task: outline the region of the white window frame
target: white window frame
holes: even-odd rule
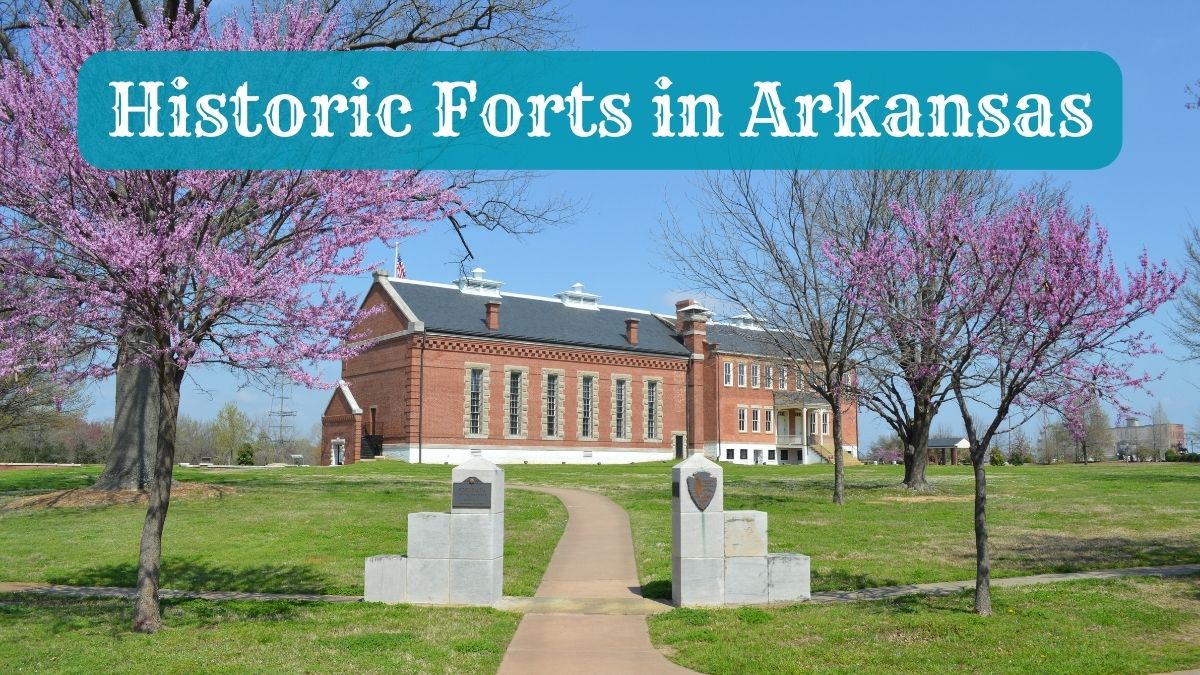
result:
[[[738,414],[738,431],[744,433],[747,429],[747,409],[744,405],[737,408]]]
[[[747,383],[746,363],[742,362],[738,362],[737,366],[738,382],[737,386],[741,388],[745,388]]]
[[[724,386],[729,387],[733,385],[733,362],[726,360],[724,363]]]
[[[761,409],[756,407],[751,409],[751,433],[760,433],[760,427]]]
[[[768,364],[764,369],[763,389],[774,389],[774,367]]]
[[[769,408],[764,410],[764,432],[771,433],[774,431],[774,410]]]
[[[596,383],[598,378],[592,375],[583,375],[581,379],[581,401],[580,434],[582,438],[589,439],[595,438],[595,420],[592,414],[596,395]]]
[[[750,372],[750,383],[752,388],[760,388],[760,366],[757,362],[751,365]]]
[[[474,367],[469,369],[470,373],[468,408],[469,406],[468,432],[472,435],[479,435],[485,433],[483,415],[483,389],[484,369]]]
[[[627,409],[630,405],[631,388],[630,386],[631,380],[624,378],[615,378],[613,382],[613,409],[613,417],[614,425],[613,438],[619,440],[628,440],[630,421]]]
[[[829,431],[829,414],[827,411],[823,411],[821,415],[821,423],[822,435],[828,435]]]
[[[561,414],[558,397],[558,381],[561,376],[557,373],[546,373],[546,426],[544,430],[548,438],[557,438],[559,435],[561,420],[560,421]]]
[[[778,389],[781,391],[786,391],[788,387],[788,368],[785,366],[781,366],[779,376]]]

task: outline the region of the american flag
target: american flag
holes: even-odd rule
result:
[[[403,261],[399,254],[399,246],[396,244],[394,251],[394,265],[395,277],[401,279],[406,278],[406,269]]]

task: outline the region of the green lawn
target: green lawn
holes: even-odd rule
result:
[[[193,590],[231,590],[275,592],[362,594],[364,559],[370,555],[406,552],[407,513],[449,509],[450,467],[380,462],[332,469],[232,470],[219,471],[177,470],[178,480],[217,483],[232,487],[236,493],[218,498],[173,501],[164,534],[163,587]],[[0,581],[37,581],[76,585],[133,586],[136,580],[136,555],[145,506],[122,505],[100,508],[0,512]],[[506,509],[505,594],[533,595],[565,525],[566,511],[555,497],[538,493],[510,491]],[[0,471],[0,503],[35,490],[86,486],[95,479],[100,468]]]
[[[974,617],[968,595],[821,606],[672,611],[651,619],[652,638],[679,663],[706,672],[892,671],[1055,672],[1152,672],[1200,666],[1200,577],[1165,581],[1145,579],[1070,583],[995,591],[996,618]],[[516,626],[518,616],[493,610],[314,604],[186,601],[166,603],[165,630],[155,638],[129,634],[130,602],[0,595],[0,660],[6,670],[99,671],[323,671],[492,672]],[[350,467],[276,470],[178,471],[179,480],[221,483],[235,492],[222,497],[173,503],[166,530],[164,584],[174,588],[361,593],[363,557],[378,553],[403,552],[407,512],[448,508],[450,467],[378,462]],[[771,549],[812,555],[815,590],[972,578],[970,470],[960,467],[930,467],[934,493],[916,497],[899,488],[900,466],[848,468],[847,505],[829,505],[830,467],[726,467],[726,509],[763,509],[770,514]],[[1001,576],[1147,564],[1200,563],[1200,465],[1167,464],[990,468],[994,574]],[[143,508],[135,505],[103,508],[0,512],[0,580],[131,586]],[[650,595],[669,595],[669,463],[621,466],[506,466],[508,483],[598,488],[631,514],[640,575]],[[565,523],[565,509],[551,496],[509,488],[505,593],[532,594]],[[0,505],[20,495],[89,484],[100,468],[0,472]]]
[[[940,598],[910,597],[890,601],[829,605],[798,605],[786,608],[745,608],[716,611],[681,609],[650,618],[652,640],[679,664],[707,673],[920,673],[943,672],[1000,673],[1160,673],[1200,666],[1200,579],[1193,577],[1182,580],[1131,579],[1101,582],[1073,582],[993,591],[995,615],[985,619],[971,613],[972,593]]]
[[[929,467],[934,493],[918,497],[899,487],[902,466],[848,467],[846,504],[837,508],[830,504],[832,469],[827,466],[725,466],[725,509],[761,509],[769,514],[770,549],[776,552],[801,552],[813,557],[813,590],[835,590],[974,578],[972,477],[970,467]],[[996,577],[1117,567],[1200,562],[1200,464],[1110,464],[989,468],[989,512],[993,573]],[[670,561],[670,482],[668,464],[610,467],[509,467],[509,481],[598,488],[630,512],[642,581],[649,595],[669,597]]]
[[[494,673],[520,618],[516,615],[488,609],[452,608],[420,608],[359,603],[345,604],[240,601],[236,602],[164,601],[164,628],[152,637],[129,632],[133,603],[111,599],[79,600],[30,595],[0,595],[0,670],[8,672],[139,673],[289,672],[374,673]]]

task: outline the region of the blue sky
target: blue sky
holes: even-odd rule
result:
[[[1013,1],[1002,3],[940,2],[738,2],[579,0],[563,6],[575,27],[575,47],[590,50],[1099,50],[1113,56],[1124,73],[1125,141],[1118,160],[1102,170],[1053,173],[1055,179],[1070,184],[1075,203],[1088,204],[1109,231],[1117,262],[1131,261],[1144,246],[1154,257],[1178,261],[1189,222],[1200,222],[1200,193],[1195,166],[1200,150],[1200,111],[1185,110],[1184,86],[1200,78],[1200,59],[1195,56],[1196,27],[1200,25],[1200,3],[1180,1],[1146,3]],[[583,206],[573,224],[523,239],[477,232],[470,237],[477,263],[509,291],[551,295],[579,280],[609,304],[667,311],[680,294],[656,247],[653,234],[669,205],[684,223],[693,220],[696,175],[688,172],[576,172],[547,173],[534,187],[539,194],[564,196]],[[1165,334],[1166,315],[1151,319],[1144,327],[1157,336],[1166,356],[1142,359],[1141,365],[1152,372],[1169,371],[1153,388],[1173,421],[1192,427],[1199,411],[1200,365],[1169,360],[1179,352]],[[209,419],[226,400],[235,399],[251,415],[266,412],[270,395],[251,389],[239,389],[236,377],[218,370],[199,370],[183,388],[182,413]],[[449,281],[457,276],[460,251],[456,238],[441,224],[404,243],[402,251],[410,278]],[[298,431],[306,434],[319,419],[329,393],[297,389]],[[111,381],[94,387],[92,419],[111,417],[113,409]],[[865,444],[886,431],[882,422],[863,414],[861,436]],[[368,279],[350,279],[346,288],[362,293]],[[1134,405],[1148,413],[1154,401],[1136,395]],[[953,430],[960,426],[951,414],[939,420]],[[390,263],[391,252],[380,246],[376,258]],[[323,372],[335,378],[338,365],[328,363]],[[1018,183],[1036,175],[1016,174]]]

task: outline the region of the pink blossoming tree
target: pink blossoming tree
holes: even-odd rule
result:
[[[303,368],[315,361],[344,358],[353,353],[358,302],[334,287],[338,276],[362,274],[368,244],[410,236],[415,224],[454,212],[456,196],[440,177],[412,172],[186,172],[102,171],[82,160],[75,141],[76,73],[89,54],[118,47],[103,9],[96,4],[91,21],[78,26],[53,12],[30,32],[30,60],[0,65],[0,377],[40,369],[66,382],[111,376],[117,356],[152,368],[158,384],[157,454],[140,548],[134,629],[152,633],[160,624],[158,601],[161,537],[169,503],[180,389],[189,368],[217,363],[246,373],[281,372],[308,386],[321,384]],[[302,6],[288,6],[278,12],[251,11],[248,17],[227,19],[210,33],[207,19],[150,20],[130,48],[146,50],[326,49],[334,32],[329,17]]]
[[[1094,226],[1089,215],[1075,216],[1059,202],[1041,204],[1030,198],[995,214],[978,218],[949,199],[930,215],[919,209],[895,207],[906,227],[880,234],[859,252],[832,252],[869,311],[903,325],[903,331],[879,331],[876,340],[907,333],[938,342],[938,361],[927,366],[945,371],[966,428],[975,480],[974,519],[977,563],[975,609],[981,615],[991,614],[989,549],[986,519],[986,450],[997,436],[1047,406],[1064,412],[1066,419],[1080,419],[1082,407],[1101,399],[1123,407],[1123,391],[1144,386],[1151,376],[1131,374],[1136,357],[1155,351],[1146,334],[1131,328],[1137,320],[1152,313],[1175,295],[1183,280],[1163,263],[1151,263],[1144,252],[1135,268],[1119,271],[1110,258],[1105,230]],[[946,293],[917,313],[896,311],[897,299],[926,274],[944,275]]]

